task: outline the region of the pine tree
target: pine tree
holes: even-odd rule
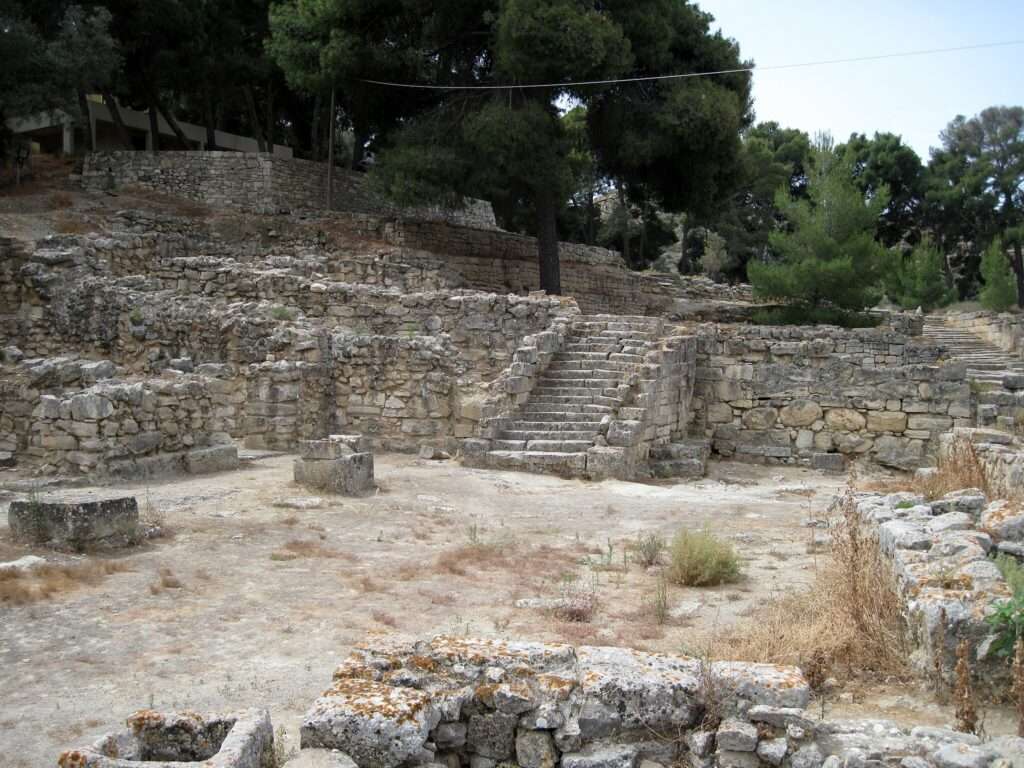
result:
[[[956,290],[950,283],[945,272],[943,256],[931,240],[925,239],[908,254],[894,252],[891,257],[891,263],[885,274],[884,279],[889,298],[906,309],[914,309],[919,307],[926,311],[949,304],[956,299]]]
[[[984,283],[979,295],[979,300],[986,309],[999,312],[1006,311],[1013,305],[1017,298],[1015,278],[1009,262],[1004,253],[1004,249],[1001,239],[996,239],[983,254],[980,267],[982,279]]]
[[[776,204],[789,221],[790,229],[774,233],[770,239],[771,248],[781,257],[777,262],[752,262],[747,269],[756,294],[763,299],[781,300],[791,305],[790,314],[805,322],[818,321],[827,316],[838,321],[850,320],[850,315],[874,305],[880,297],[878,285],[885,254],[883,247],[874,240],[876,221],[887,203],[887,192],[883,187],[867,200],[853,181],[848,157],[835,151],[827,137],[822,137],[813,152],[814,166],[808,182],[808,200],[792,200],[787,189],[778,192]]]

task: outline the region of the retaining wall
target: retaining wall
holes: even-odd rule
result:
[[[831,327],[701,326],[698,331],[697,375],[694,433],[710,438],[718,455],[761,461],[808,464],[828,469],[843,469],[846,460],[864,456],[883,464],[906,469],[925,464],[938,436],[953,427],[973,423],[973,396],[962,364],[937,365],[942,350],[885,328],[847,330]]]

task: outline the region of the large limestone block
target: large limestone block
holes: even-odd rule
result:
[[[344,495],[359,496],[372,493],[374,489],[374,472],[373,455],[369,453],[356,453],[341,458],[326,460],[311,460],[297,459],[294,463],[294,479],[297,484],[310,488]]]
[[[902,432],[906,429],[908,420],[907,415],[901,412],[887,411],[870,411],[867,417],[867,430],[875,432],[889,432],[898,433]]]
[[[10,504],[8,518],[12,538],[15,542],[81,550],[93,546],[125,545],[136,542],[139,517],[137,501],[133,496],[96,501],[70,502],[15,501]]]
[[[440,721],[440,713],[428,694],[411,688],[395,687],[370,680],[350,678],[337,680],[332,687],[316,700],[304,717],[300,731],[301,748],[320,748],[337,749],[349,755],[360,768],[396,768],[401,764],[432,762],[434,754],[425,747],[430,732]]]
[[[779,413],[775,408],[767,407],[760,407],[751,409],[745,412],[742,417],[742,423],[747,429],[756,430],[766,430],[772,428],[778,419]]]
[[[812,425],[822,417],[822,409],[816,402],[808,400],[796,400],[780,410],[779,414],[782,425],[790,427],[802,427]]]
[[[829,428],[839,431],[847,431],[852,432],[862,430],[866,425],[866,420],[864,416],[855,410],[844,408],[830,409],[825,415],[825,421]]]

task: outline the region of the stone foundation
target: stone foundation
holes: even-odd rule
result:
[[[47,502],[35,500],[11,502],[8,512],[8,520],[12,538],[15,542],[33,545],[43,545],[59,549],[83,550],[96,547],[121,546],[135,543],[139,537],[138,525],[139,519],[138,505],[134,496],[104,500],[73,503]]]
[[[294,461],[294,479],[297,484],[313,489],[349,496],[361,496],[369,494],[375,490],[372,453],[368,452],[368,440],[358,435],[333,435],[324,440],[303,441],[299,443],[299,458]]]
[[[207,768],[277,768],[274,753],[274,735],[268,711],[253,709],[227,715],[200,715],[192,712],[162,713],[146,710],[135,713],[127,721],[128,730],[106,735],[90,747],[64,752],[58,759],[58,768],[186,768],[192,766]]]
[[[424,642],[388,636],[360,646],[336,669],[333,686],[321,695],[304,717],[300,733],[303,751],[323,748],[338,749],[362,768],[391,768],[420,765],[480,768],[515,766],[522,768],[658,768],[680,765],[702,768],[835,768],[858,766],[917,768],[986,768],[1002,758],[1007,767],[1024,752],[1024,739],[1005,737],[984,743],[975,736],[943,728],[921,727],[906,731],[885,720],[822,720],[809,708],[810,690],[799,670],[763,664],[716,662],[623,649],[442,636]]]

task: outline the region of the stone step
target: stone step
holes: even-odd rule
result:
[[[616,407],[597,404],[579,404],[573,405],[571,410],[559,408],[551,408],[552,404],[539,403],[536,408],[529,408],[529,404],[518,415],[524,421],[585,421],[592,416],[601,416],[613,413]]]
[[[585,381],[604,382],[596,386],[613,386],[621,379],[621,372],[617,371],[586,370],[572,369],[560,369],[552,370],[548,369],[538,380],[539,385],[551,381]],[[568,385],[571,386],[593,386],[589,384]]]
[[[509,431],[518,431],[522,430],[529,431],[580,432],[592,433],[597,431],[603,417],[596,414],[593,418],[574,421],[542,421],[516,420],[509,427]]]
[[[586,453],[568,453],[533,451],[507,451],[495,450],[487,453],[486,463],[489,468],[522,471],[546,472],[574,476],[582,474],[586,468]]]
[[[502,431],[499,437],[500,440],[515,441],[533,441],[537,440],[555,442],[580,442],[592,444],[597,432],[596,428],[584,431],[560,432],[556,430],[526,430],[518,428],[520,425],[513,424],[510,429]],[[554,449],[541,448],[537,450],[552,450]]]
[[[552,418],[548,419],[537,418],[544,414],[525,414],[526,418],[511,421],[506,429],[511,431],[522,432],[596,432],[601,425],[601,419],[595,421],[586,418],[587,414],[551,414]]]
[[[558,357],[552,360],[545,372],[568,370],[582,370],[589,372],[600,370],[613,372],[621,374],[642,361],[640,356],[631,355],[628,357],[637,357],[637,361],[613,358],[589,359],[581,359],[574,356]],[[617,355],[622,353],[612,353]]]
[[[589,400],[596,396],[607,397],[618,397],[618,387],[604,387],[600,388],[545,386],[543,387],[535,387],[531,394],[531,400],[542,398],[584,398]]]
[[[578,399],[567,400],[563,398],[539,399],[531,398],[521,409],[520,413],[527,414],[537,413],[541,414],[558,413],[564,413],[566,408],[570,408],[574,411],[581,411],[588,414],[609,414],[615,410],[615,406],[601,404],[590,400]]]
[[[593,439],[567,440],[554,440],[536,439],[528,441],[526,450],[536,452],[567,453],[584,453],[594,445]]]

